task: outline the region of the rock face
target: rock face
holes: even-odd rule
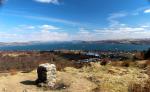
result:
[[[39,65],[38,69],[37,70],[38,80],[37,78],[36,82],[38,86],[42,86],[43,87],[44,86],[52,88],[55,86],[56,82],[56,66],[54,64],[50,64],[46,63],[47,64],[43,64]]]

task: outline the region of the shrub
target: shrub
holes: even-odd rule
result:
[[[124,61],[123,63],[122,61],[122,66],[125,67],[129,67],[130,66],[130,62],[128,61]]]
[[[52,62],[51,59],[55,57],[51,55],[53,54],[49,54],[49,56],[45,56],[42,54],[40,54],[37,52],[38,53],[32,52],[29,54],[25,54],[28,52],[24,52],[25,53],[21,55],[19,54],[23,52],[11,52],[12,53],[16,56],[14,57],[13,55],[13,58],[10,54],[9,56],[10,52],[4,52],[2,53],[7,55],[2,56],[4,55],[1,55],[0,58],[0,71],[8,71],[12,72],[12,70],[19,71],[17,70],[22,71],[30,71],[36,68],[37,68],[38,65],[42,63],[47,63],[47,62],[51,63]]]
[[[148,51],[145,52],[144,57],[146,59],[150,59],[150,49],[149,47]]]
[[[13,51],[15,52],[1,52],[0,59],[0,71],[5,72],[7,72],[11,70],[12,69],[17,71],[21,71],[26,72],[32,71],[32,70],[37,68],[39,64],[46,63],[51,63],[56,65],[57,70],[62,70],[66,67],[78,67],[77,63],[76,65],[75,62],[76,61],[71,61],[63,58],[63,57],[55,55],[54,53],[50,52],[43,52],[43,53],[36,51],[38,52],[30,51],[31,52],[26,51],[22,53],[23,52],[17,52]]]

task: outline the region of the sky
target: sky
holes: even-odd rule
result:
[[[40,41],[66,41],[79,40],[90,41],[120,39],[137,39],[150,38],[150,4],[149,0],[0,0],[3,3],[0,7],[0,42],[17,42]]]

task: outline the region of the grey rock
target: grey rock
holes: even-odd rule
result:
[[[38,70],[37,68],[38,79],[36,81],[37,85],[42,87],[45,86],[52,88],[54,88],[54,87],[56,83],[56,66],[54,64],[50,64],[46,63],[47,64],[43,64],[39,65]]]

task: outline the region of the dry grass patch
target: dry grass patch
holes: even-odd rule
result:
[[[145,83],[139,84],[141,83],[132,83],[129,85],[128,92],[150,92],[150,79],[147,80],[143,82]]]
[[[57,71],[57,80],[56,89],[54,90],[48,90],[46,91],[55,92],[150,92],[150,91],[138,91],[135,89],[141,88],[144,90],[149,90],[150,86],[149,87],[150,82],[148,81],[149,77],[150,76],[148,76],[149,70],[147,70],[148,73],[144,72],[143,68],[133,67],[129,66],[131,67],[111,66],[113,65],[109,64],[105,66],[100,65],[100,63],[91,63],[90,66],[85,66],[79,69],[78,69],[71,67],[67,67],[62,71]],[[32,71],[34,72],[26,73],[18,73],[18,74],[13,76],[9,76],[11,79],[12,77],[16,79],[16,77],[22,81],[30,79],[31,80],[37,79],[36,78],[36,71]],[[25,87],[29,87],[32,85],[22,85]],[[6,82],[8,82],[8,80],[9,79],[4,79],[7,80]],[[4,82],[2,79],[1,81],[4,83]],[[31,87],[35,87],[34,85]],[[13,81],[12,85],[14,83]],[[16,88],[17,91],[18,88]],[[146,68],[149,69],[150,69],[150,68]],[[17,80],[16,83],[18,82]],[[19,83],[18,85],[20,85]],[[19,86],[15,86],[17,87]],[[20,89],[21,91],[21,88]]]
[[[128,92],[128,88],[131,82],[132,83],[140,83],[140,84],[142,83],[149,78],[148,75],[141,72],[142,70],[135,67],[116,67],[109,65],[104,66],[100,66],[99,63],[93,63],[92,62],[91,67],[85,67],[83,68],[83,72],[86,72],[88,76],[84,76],[88,79],[90,78],[92,82],[96,83],[100,88],[102,92],[104,91],[105,92]]]
[[[58,84],[62,84],[66,86],[65,88],[60,91],[67,92],[90,92],[97,87],[94,83],[88,80],[84,77],[84,74],[83,76],[79,74],[75,74],[75,72],[74,70],[71,74],[70,70],[69,72],[68,71],[64,72],[58,72],[58,79],[57,80]]]

